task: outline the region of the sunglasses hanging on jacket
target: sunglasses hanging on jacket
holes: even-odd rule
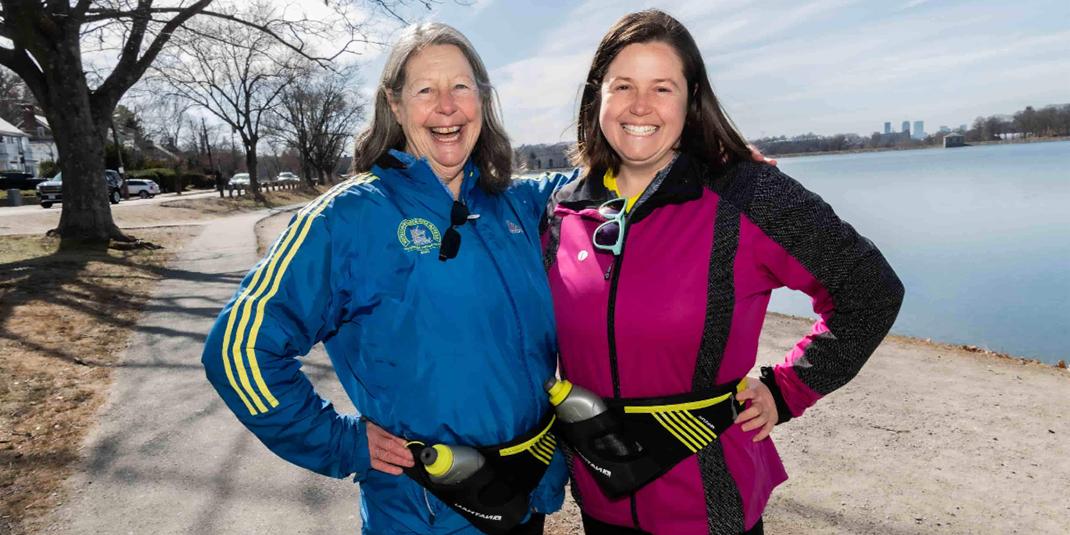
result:
[[[439,255],[439,260],[444,262],[457,256],[461,242],[461,236],[456,227],[463,225],[469,220],[479,219],[479,214],[471,214],[465,204],[461,201],[455,200],[452,205],[450,219],[450,226],[443,235],[440,246]]]

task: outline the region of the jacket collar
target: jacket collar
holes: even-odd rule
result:
[[[391,149],[375,162],[373,173],[378,175],[387,174],[382,171],[391,170],[409,179],[419,187],[426,188],[430,191],[437,187],[448,193],[448,189],[435,174],[431,168],[426,158],[420,158],[402,151]],[[480,175],[479,170],[470,157],[463,168],[462,183],[459,198],[463,200],[469,198],[472,191],[479,182]]]
[[[679,204],[701,197],[704,186],[709,180],[709,172],[705,165],[685,153],[680,153],[663,181],[651,183],[656,189],[648,194],[644,193],[645,197],[628,216],[630,223],[635,223],[660,207],[672,204]],[[560,206],[576,211],[591,208],[596,208],[606,201],[616,196],[605,187],[602,179],[605,169],[593,169],[579,180],[571,191],[563,190],[558,202]]]

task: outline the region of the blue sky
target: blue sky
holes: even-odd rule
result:
[[[702,50],[715,90],[732,117],[748,138],[782,134],[855,132],[866,135],[881,128],[884,121],[924,120],[928,131],[971,122],[976,116],[1013,112],[1025,106],[1070,103],[1070,3],[1066,1],[819,0],[805,1],[657,1],[589,0],[584,2],[481,0],[464,7],[446,0],[422,18],[450,23],[467,35],[485,60],[502,102],[506,125],[514,143],[572,141],[578,91],[598,41],[611,24],[624,13],[655,6],[677,17],[689,28]],[[373,52],[364,67],[365,92],[370,92],[382,67],[383,56]]]

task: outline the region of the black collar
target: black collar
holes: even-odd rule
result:
[[[376,165],[384,169],[404,169],[408,167],[405,164],[392,155],[389,151],[387,151],[375,161],[375,165]]]
[[[712,174],[710,169],[699,160],[691,157],[685,153],[681,153],[673,164],[668,174],[657,189],[628,216],[630,223],[635,223],[650,214],[653,210],[666,205],[682,203],[700,198],[704,187],[712,186],[714,181],[723,177],[733,166],[717,168]],[[558,204],[573,210],[579,210],[597,207],[614,196],[605,186],[603,182],[604,169],[593,169],[572,186],[564,188],[558,196]]]

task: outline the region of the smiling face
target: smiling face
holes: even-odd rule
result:
[[[452,45],[433,45],[415,53],[405,65],[405,83],[399,94],[390,98],[391,108],[406,137],[406,152],[428,160],[432,169],[439,178],[449,182],[459,176],[479,137],[482,125],[482,108],[479,92],[471,66],[460,49]]]
[[[620,175],[653,174],[671,161],[685,123],[688,103],[687,83],[683,73],[682,61],[670,45],[660,42],[630,44],[624,47],[609,65],[601,85],[599,124],[602,132],[611,147],[621,159]]]

